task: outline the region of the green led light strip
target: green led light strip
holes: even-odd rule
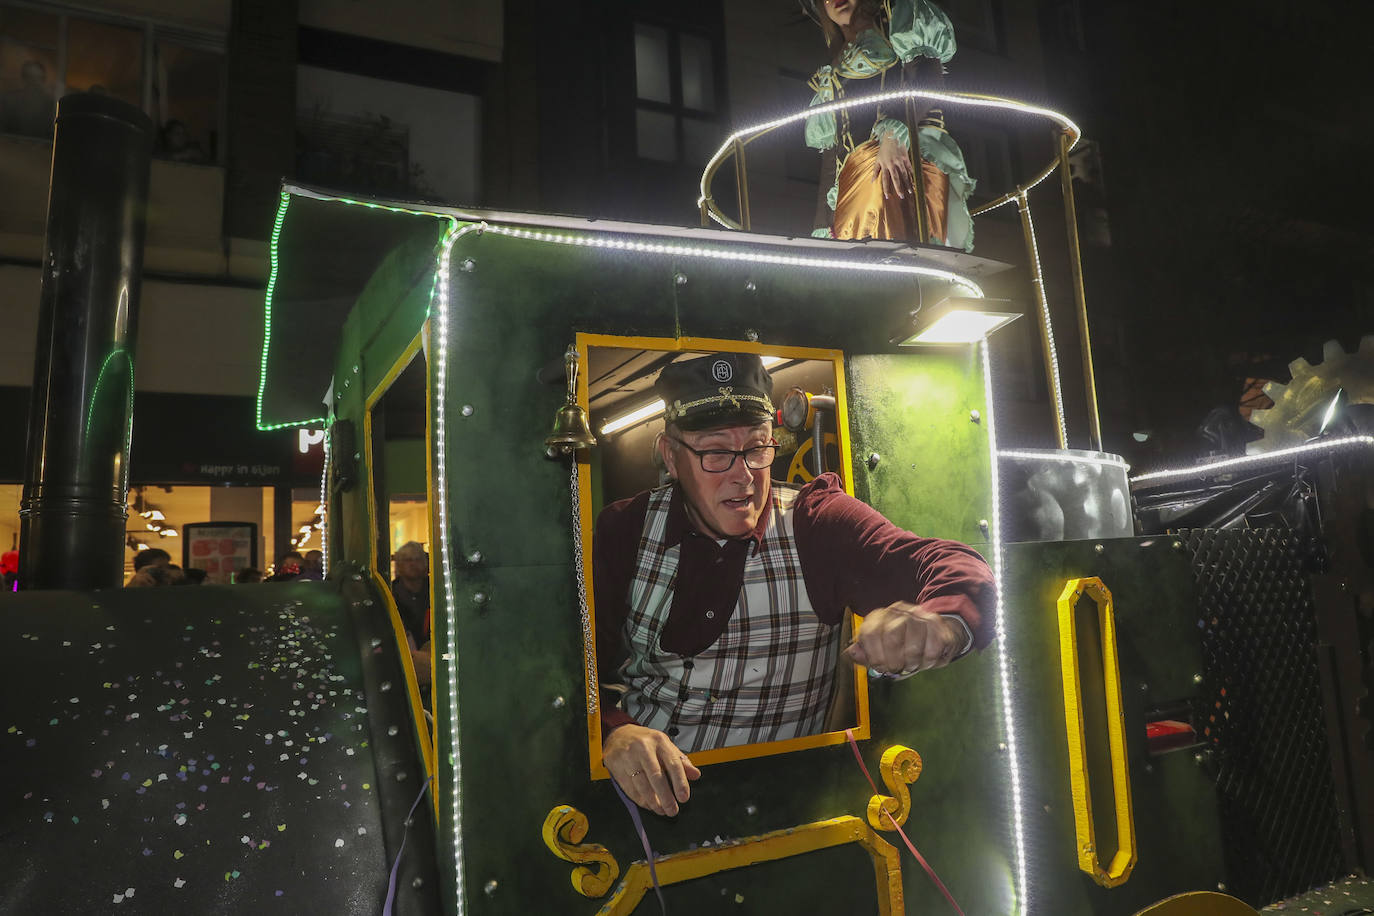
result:
[[[280,194],[280,202],[274,221],[270,242],[270,269],[264,303],[264,335],[260,366],[260,374],[255,417],[256,428],[260,431],[271,431],[287,428],[325,424],[328,418],[324,416],[270,423],[263,423],[263,401],[267,379],[267,369],[271,340],[273,301],[280,268],[279,244],[284,222],[292,197],[297,195],[284,189]],[[450,234],[460,221],[450,215],[428,210],[395,206],[337,196],[317,194],[303,194],[299,196],[331,202],[337,202],[382,211],[408,215],[427,216],[443,220],[449,224],[445,231]],[[438,286],[438,272],[436,272],[426,309],[426,318],[430,315]]]
[[[268,356],[270,351],[273,301],[279,270],[279,242],[284,221],[292,196],[283,190],[280,195],[280,202],[274,221],[270,242],[270,272],[265,294],[264,309],[264,337],[260,365],[260,375],[255,418],[256,426],[259,431],[269,431],[296,426],[325,423],[326,417],[319,417],[264,425],[262,416],[263,400],[266,385]]]

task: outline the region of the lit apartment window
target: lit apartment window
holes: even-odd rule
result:
[[[185,30],[149,21],[0,3],[0,132],[40,138],[50,138],[56,100],[66,93],[82,91],[104,93],[144,109],[158,128],[156,155],[177,161],[207,164],[221,161],[224,70],[224,37]]]
[[[716,151],[720,141],[716,80],[716,55],[713,41],[701,35],[643,23],[635,23],[636,99],[636,148],[638,156],[645,159],[701,165]]]

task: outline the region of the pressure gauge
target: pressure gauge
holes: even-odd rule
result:
[[[799,387],[793,387],[788,391],[781,408],[781,419],[784,427],[793,432],[802,432],[810,426],[810,395]]]

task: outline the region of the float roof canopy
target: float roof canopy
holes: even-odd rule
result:
[[[393,200],[349,198],[340,193],[286,183],[273,241],[272,268],[265,304],[265,335],[258,404],[258,427],[323,425],[326,398],[347,317],[368,283],[431,284],[444,233],[454,224],[481,222],[521,229],[614,235],[679,245],[746,246],[773,253],[870,261],[877,265],[904,261],[948,271],[979,281],[1004,269],[1009,265],[950,249],[881,241],[846,244],[806,237],[787,238],[750,233],[621,222],[565,216],[481,210]],[[377,276],[385,262],[386,277]]]

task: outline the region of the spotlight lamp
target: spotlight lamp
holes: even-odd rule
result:
[[[892,342],[902,346],[939,346],[962,345],[978,342],[1021,316],[1022,312],[1008,300],[977,298],[949,297],[930,307],[917,310],[892,338]]]

